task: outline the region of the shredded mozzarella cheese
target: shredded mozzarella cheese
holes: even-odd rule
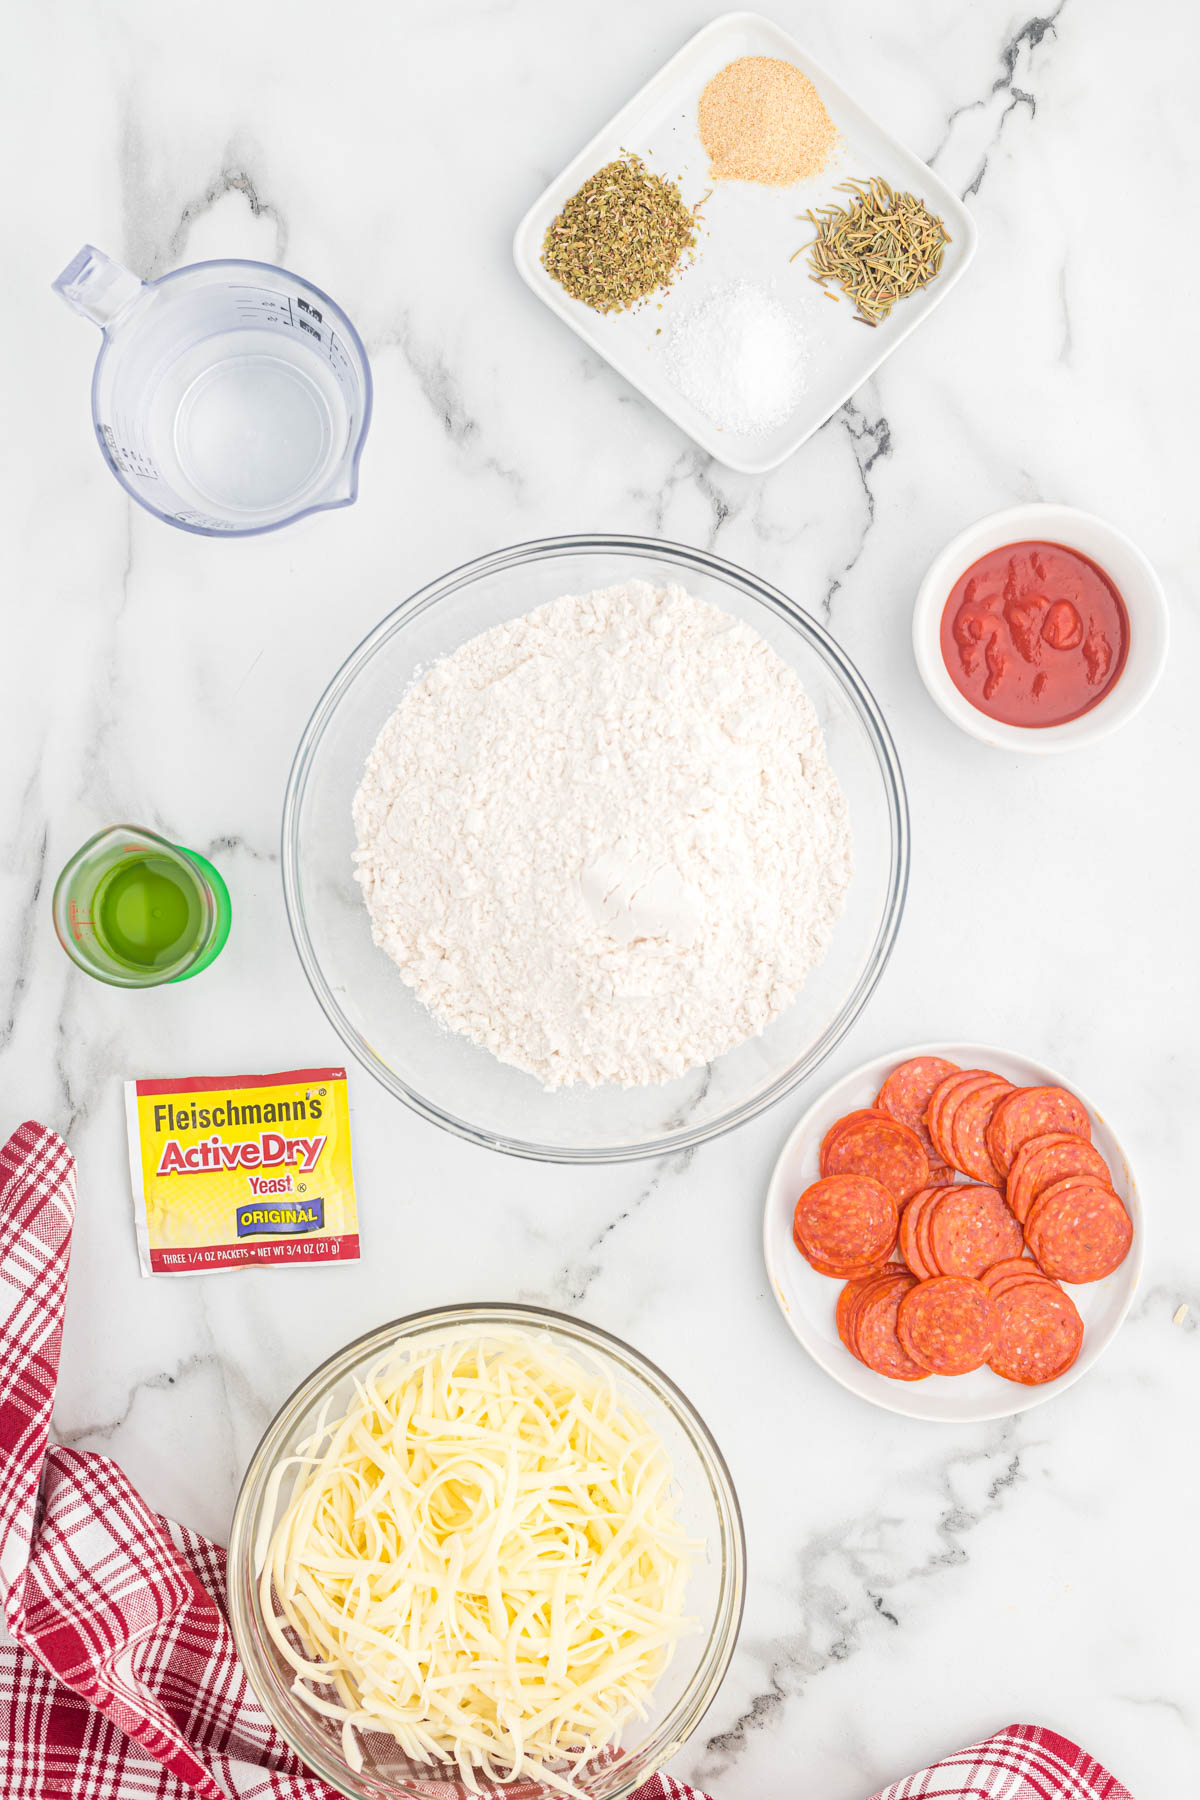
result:
[[[683,1592],[698,1549],[679,1526],[671,1465],[657,1436],[610,1382],[556,1351],[549,1339],[517,1333],[444,1339],[409,1353],[391,1352],[359,1380],[355,1404],[338,1419],[323,1414],[311,1439],[275,1471],[255,1556],[263,1614],[275,1645],[295,1673],[294,1693],[310,1709],[342,1724],[343,1750],[352,1767],[363,1766],[358,1732],[387,1732],[415,1763],[453,1763],[469,1786],[526,1775],[570,1794],[572,1772],[615,1740],[626,1720],[646,1714],[651,1692],[684,1628]],[[295,1469],[287,1502],[272,1530],[281,1483]]]

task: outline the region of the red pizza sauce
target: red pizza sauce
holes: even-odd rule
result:
[[[954,585],[943,612],[940,637],[943,660],[956,687],[980,711],[1002,723],[1026,727],[1050,727],[1079,717],[1097,704],[1119,680],[1128,652],[1129,620],[1120,593],[1102,569],[1083,554],[1057,543],[1030,541],[999,547],[973,563]]]

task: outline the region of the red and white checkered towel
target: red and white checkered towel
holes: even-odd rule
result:
[[[149,1509],[111,1459],[47,1444],[58,1366],[75,1196],[74,1162],[62,1141],[39,1125],[25,1124],[0,1150],[0,1593],[10,1644],[0,1634],[0,1788],[6,1800],[261,1800],[338,1800],[330,1788],[306,1771],[269,1724],[242,1674],[225,1614],[224,1551]],[[882,1791],[881,1800],[1131,1800],[1125,1788],[1070,1741],[1040,1727],[1016,1725]],[[704,1800],[668,1775],[645,1784],[634,1800]]]

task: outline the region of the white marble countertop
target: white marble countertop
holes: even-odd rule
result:
[[[969,277],[888,365],[792,460],[766,479],[734,477],[708,460],[564,330],[518,281],[508,253],[512,225],[551,174],[710,13],[687,0],[458,0],[179,8],[117,0],[101,8],[26,7],[8,31],[5,513],[8,673],[2,713],[0,1038],[6,1119],[35,1115],[66,1134],[82,1181],[56,1424],[64,1441],[113,1453],[157,1507],[223,1538],[242,1466],[276,1404],[313,1363],[371,1323],[443,1300],[513,1297],[574,1310],[630,1339],[681,1381],[726,1449],[745,1509],[751,1585],[739,1651],[718,1701],[674,1768],[726,1800],[785,1792],[845,1800],[1012,1719],[1041,1720],[1079,1738],[1144,1800],[1195,1791],[1195,1395],[1200,1295],[1190,1137],[1200,1074],[1195,1042],[1197,705],[1194,281],[1195,99],[1200,31],[1185,0],[1062,0],[1043,18],[999,0],[774,4],[772,14],[972,205],[982,242]],[[764,1182],[799,1099],[688,1157],[612,1170],[569,1171],[496,1157],[438,1133],[352,1068],[363,1259],[356,1267],[141,1281],[135,1255],[119,1086],[125,1076],[270,1070],[343,1058],[292,954],[276,852],[281,796],[297,736],[333,668],[387,608],[442,569],[507,542],[593,527],[661,535],[712,548],[773,581],[828,623],[872,685],[896,737],[913,807],[914,870],[898,946],[876,995],[821,1077],[915,1038],[1004,1042],[1076,1074],[1130,1146],[1150,1219],[1147,1274],[1132,1315],[1100,1367],[1064,1396],[1012,1422],[963,1429],[917,1425],[870,1409],[830,1382],[793,1341],[767,1292],[758,1242]],[[169,530],[127,502],[96,454],[86,404],[96,337],[47,287],[85,239],[149,277],[209,255],[284,261],[332,292],[362,330],[375,368],[376,410],[357,506],[258,541],[208,542]],[[1172,662],[1151,707],[1116,738],[1083,755],[1021,761],[968,741],[926,699],[908,647],[913,588],[935,548],[977,515],[1028,498],[1060,499],[1110,516],[1158,565],[1175,612]],[[236,924],[227,952],[199,981],[138,995],[106,990],[68,964],[50,929],[49,887],[78,841],[126,817],[211,853],[232,886]]]

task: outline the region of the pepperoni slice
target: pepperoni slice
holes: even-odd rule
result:
[[[932,1252],[928,1238],[928,1221],[933,1207],[946,1191],[947,1184],[931,1185],[917,1192],[904,1207],[901,1218],[901,1231],[898,1240],[901,1255],[919,1279],[928,1279],[941,1272],[932,1261]]]
[[[982,1088],[1002,1083],[1006,1092],[1011,1085],[990,1070],[970,1070],[944,1084],[936,1091],[930,1106],[930,1129],[936,1152],[947,1163],[956,1168],[960,1167],[952,1133],[958,1107]]]
[[[915,1132],[886,1115],[879,1118],[860,1118],[849,1123],[834,1137],[822,1159],[822,1170],[826,1175],[849,1174],[869,1176],[887,1188],[899,1203],[927,1184],[929,1163],[925,1150]]]
[[[834,1172],[826,1167],[826,1160],[830,1148],[843,1131],[852,1125],[864,1119],[885,1119],[891,1116],[877,1108],[866,1108],[856,1110],[838,1119],[826,1132],[822,1141],[819,1160],[819,1168],[822,1175]]]
[[[917,1256],[924,1266],[927,1273],[925,1278],[932,1278],[942,1273],[935,1262],[930,1236],[930,1227],[933,1210],[940,1196],[940,1191],[933,1191],[919,1213],[915,1226],[915,1235]]]
[[[948,1137],[943,1135],[948,1105],[960,1092],[979,1081],[996,1079],[988,1070],[973,1069],[959,1072],[946,1078],[934,1091],[927,1111],[926,1122],[936,1153],[946,1165],[953,1165],[952,1147]]]
[[[882,1085],[875,1104],[903,1123],[915,1128],[924,1122],[929,1103],[935,1089],[948,1078],[962,1072],[960,1067],[945,1059],[936,1057],[921,1057],[908,1060],[895,1068]]]
[[[848,1351],[857,1357],[858,1353],[849,1335],[848,1323],[852,1306],[857,1297],[877,1279],[876,1275],[872,1274],[847,1281],[838,1297],[835,1312],[835,1322],[839,1338]]]
[[[1023,1255],[1014,1255],[1001,1261],[983,1273],[979,1278],[984,1285],[990,1287],[996,1282],[1003,1280],[1009,1275],[1031,1273],[1037,1277],[1042,1274],[1037,1264],[1030,1258]]]
[[[1027,1141],[1016,1153],[1008,1176],[1007,1189],[1008,1202],[1018,1219],[1024,1222],[1038,1194],[1048,1186],[1070,1176],[1092,1176],[1102,1185],[1111,1186],[1111,1172],[1105,1160],[1088,1140],[1071,1134],[1055,1133]]]
[[[938,1190],[930,1187],[920,1190],[905,1203],[900,1214],[898,1244],[901,1255],[911,1271],[920,1279],[928,1279],[938,1271],[927,1264],[921,1252],[919,1235],[921,1218],[924,1208],[938,1197]]]
[[[814,1271],[821,1275],[843,1281],[850,1281],[877,1277],[887,1265],[887,1258],[880,1258],[873,1261],[850,1265],[843,1262],[830,1262],[814,1254],[804,1251],[793,1234],[793,1241]]]
[[[1112,1273],[1126,1257],[1132,1241],[1133,1226],[1125,1206],[1113,1190],[1087,1178],[1069,1177],[1043,1190],[1026,1219],[1026,1241],[1046,1274],[1077,1285],[1102,1279]]]
[[[874,1105],[917,1133],[928,1155],[933,1147],[926,1124],[926,1113],[934,1090],[949,1077],[962,1072],[957,1065],[939,1057],[921,1057],[911,1059],[897,1066],[883,1083]]]
[[[1090,1140],[1091,1122],[1086,1109],[1078,1098],[1063,1088],[1049,1086],[1017,1089],[998,1105],[988,1127],[987,1146],[992,1162],[1002,1175],[1007,1175],[1018,1149],[1027,1141],[1053,1133],[1064,1133]]]
[[[987,1289],[978,1281],[970,1277],[942,1276],[918,1283],[901,1298],[897,1316],[897,1330],[901,1343],[915,1362],[932,1373],[949,1376],[968,1373],[984,1364],[991,1352],[996,1332],[995,1308]]]
[[[896,1242],[898,1219],[897,1203],[887,1188],[869,1176],[840,1174],[819,1179],[802,1193],[794,1210],[793,1235],[797,1247],[819,1272],[851,1279],[866,1272],[871,1266],[886,1261]]]
[[[980,1278],[995,1300],[1015,1287],[1031,1282],[1047,1282],[1057,1286],[1030,1256],[1018,1259],[1009,1259]]]
[[[1002,1293],[995,1298],[996,1336],[988,1361],[990,1369],[1005,1379],[1025,1385],[1039,1385],[1064,1375],[1077,1359],[1083,1339],[1084,1324],[1072,1300],[1052,1281],[1025,1283]]]
[[[988,1154],[986,1133],[993,1114],[1001,1099],[1012,1091],[1012,1084],[1000,1077],[989,1080],[961,1093],[953,1105],[949,1115],[949,1138],[953,1153],[949,1160],[961,1171],[980,1183],[996,1186],[1003,1180]]]
[[[909,1273],[899,1266],[892,1264],[877,1272],[868,1280],[858,1285],[846,1311],[845,1319],[847,1339],[852,1352],[861,1362],[862,1358],[858,1330],[858,1326],[863,1308],[875,1293],[886,1289],[896,1281],[898,1276],[903,1284]]]
[[[1022,1229],[997,1187],[963,1185],[943,1193],[932,1207],[928,1228],[930,1249],[936,1270],[945,1275],[963,1275],[978,1278],[1006,1258],[1019,1256],[1024,1243]]]
[[[897,1334],[897,1320],[899,1308],[907,1294],[916,1286],[916,1278],[906,1273],[894,1278],[888,1278],[860,1296],[855,1309],[854,1338],[860,1360],[870,1369],[888,1378],[909,1381],[926,1379],[928,1371],[917,1363],[906,1351]]]
[[[1015,1274],[1001,1278],[987,1284],[989,1292],[995,1301],[1016,1287],[1032,1283],[1040,1283],[1058,1287],[1058,1283],[1040,1271],[1030,1258],[1029,1267],[1033,1273]]]

